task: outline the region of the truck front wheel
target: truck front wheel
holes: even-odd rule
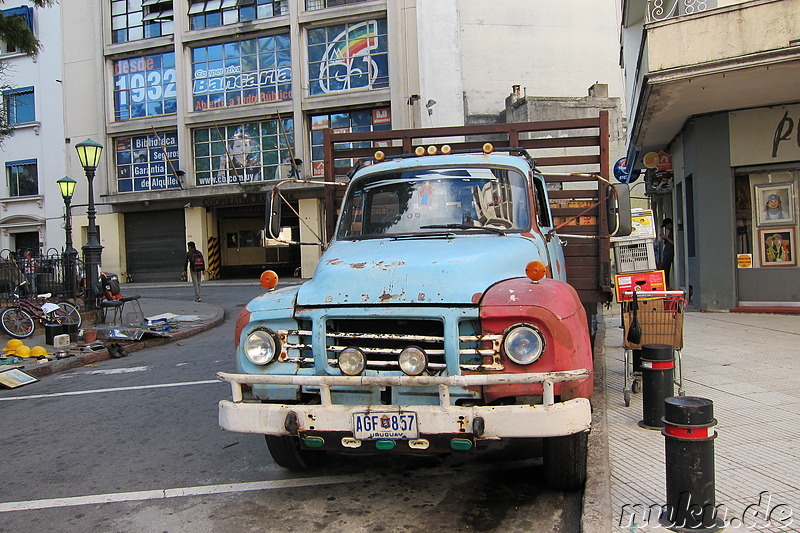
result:
[[[269,452],[275,462],[282,467],[294,471],[306,471],[319,467],[324,463],[325,457],[325,451],[306,450],[302,448],[298,438],[289,436],[280,436],[266,435],[266,441]]]
[[[543,459],[545,480],[549,487],[562,490],[575,490],[582,487],[586,478],[586,467],[588,447],[588,432],[582,432],[571,435],[548,438],[544,439]]]

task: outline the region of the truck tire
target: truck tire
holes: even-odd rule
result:
[[[548,438],[544,439],[543,460],[545,481],[549,487],[561,490],[577,490],[583,486],[586,476],[586,464],[588,448],[588,432],[582,432],[571,435]]]
[[[319,467],[324,463],[325,457],[325,451],[319,451],[302,449],[298,438],[290,436],[280,436],[266,435],[266,441],[269,452],[276,464],[289,470],[296,471],[307,471]]]

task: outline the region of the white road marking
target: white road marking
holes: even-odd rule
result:
[[[152,368],[148,366],[141,366],[139,367],[121,368],[115,369],[93,370],[79,373],[79,374],[102,375],[109,375],[127,373],[142,372],[147,371]]]
[[[101,389],[44,394],[22,396],[0,397],[0,401],[26,400],[33,399],[48,398],[68,396],[74,396],[101,393],[141,390],[149,389],[164,388],[187,386],[211,384],[222,384],[223,382],[215,379],[213,380],[207,380],[187,382],[158,384],[138,386],[120,387]]]
[[[85,505],[166,499],[180,497],[279,489],[346,483],[361,482],[374,479],[373,475],[346,475],[254,482],[224,484],[131,492],[115,493],[59,498],[10,502],[0,503],[0,513],[18,511],[70,507]]]

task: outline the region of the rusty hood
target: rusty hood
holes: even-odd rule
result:
[[[334,241],[322,257],[311,280],[300,287],[297,302],[299,306],[431,304],[474,304],[485,290],[498,281],[524,276],[526,264],[533,260],[547,261],[540,256],[540,247],[535,238],[518,234],[488,235],[402,239],[383,239],[352,241]]]

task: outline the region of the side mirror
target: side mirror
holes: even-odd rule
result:
[[[266,196],[265,210],[266,216],[266,221],[265,225],[267,232],[269,238],[277,240],[279,239],[281,228],[281,217],[282,201],[277,188],[273,188]]]
[[[630,190],[629,185],[624,183],[617,183],[608,186],[606,192],[606,205],[608,228],[609,235],[613,237],[621,237],[628,236],[632,233]]]

